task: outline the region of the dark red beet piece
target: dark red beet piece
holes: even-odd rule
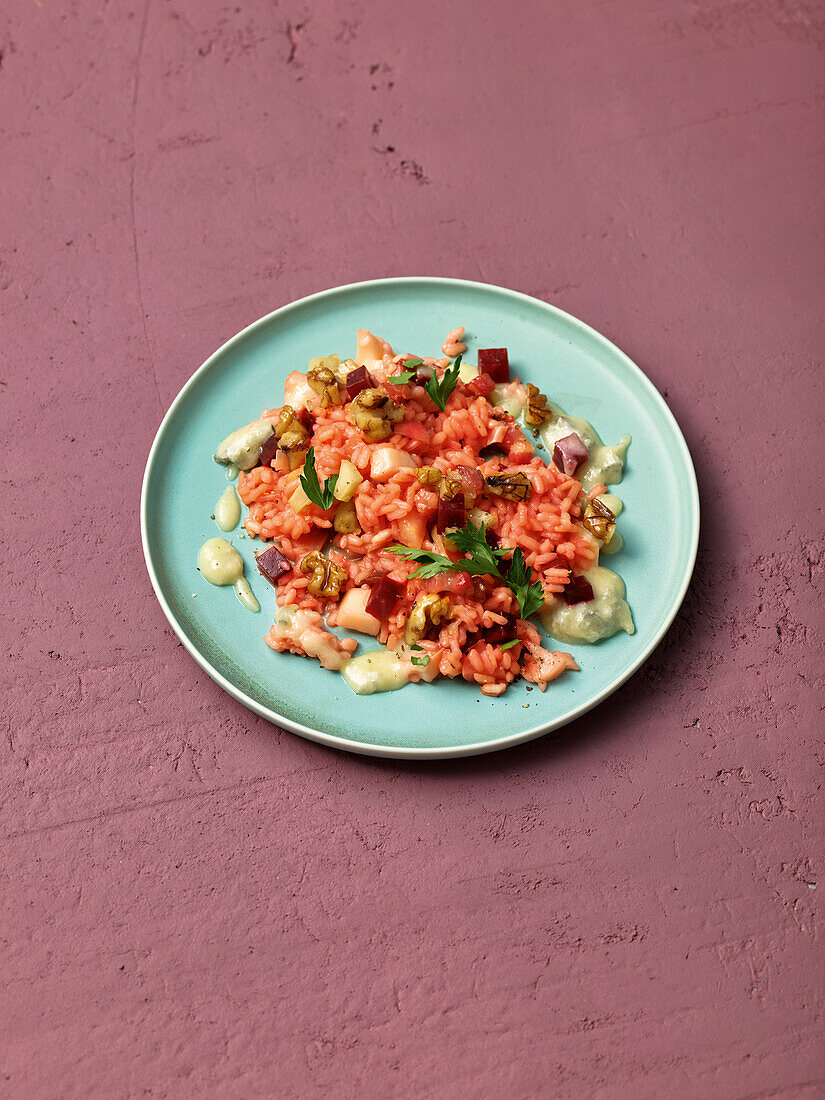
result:
[[[275,585],[280,577],[292,569],[292,564],[275,545],[256,556],[256,564],[259,571],[271,584]]]
[[[449,592],[461,595],[468,595],[473,589],[473,578],[469,573],[462,571],[446,571],[429,578],[419,581],[421,592]]]
[[[356,368],[347,375],[346,382],[346,394],[348,402],[353,400],[359,393],[368,388],[375,388],[375,381],[366,367],[361,366]]]
[[[315,421],[315,416],[305,407],[300,409],[297,415],[300,422],[310,433],[313,430]]]
[[[506,348],[478,349],[478,366],[480,373],[485,373],[496,383],[506,383],[510,381],[510,375],[508,353]]]
[[[403,585],[385,575],[372,587],[365,608],[366,612],[380,621],[386,621],[393,610],[397,601],[401,597],[403,590]]]
[[[501,644],[516,639],[518,617],[507,613],[503,613],[507,621],[502,624],[495,624],[490,627],[468,634],[465,646],[465,652],[474,644],[480,641],[488,642],[492,644]]]
[[[502,444],[489,444],[479,449],[479,453],[480,457],[485,460],[496,457],[506,456],[507,450]]]
[[[489,546],[493,549],[498,549],[500,546],[500,538],[496,531],[490,528],[485,528],[485,538]]]
[[[279,445],[277,436],[273,433],[262,445],[259,452],[258,464],[262,466],[269,466],[276,455]]]
[[[487,397],[496,384],[489,374],[481,373],[467,384],[467,388],[480,396]]]
[[[584,577],[580,575],[575,575],[571,573],[569,582],[560,595],[568,605],[573,605],[584,602],[588,602],[594,598],[594,594],[593,589],[589,581]]]
[[[553,460],[558,469],[568,475],[572,475],[589,459],[589,453],[587,448],[576,432],[556,441],[553,452]]]
[[[449,499],[439,498],[436,525],[438,531],[443,533],[449,529],[463,527],[466,521],[464,496],[460,493]]]
[[[478,469],[467,466],[461,465],[453,468],[452,472],[461,482],[464,491],[474,497],[478,496],[486,490],[486,482],[484,477]]]

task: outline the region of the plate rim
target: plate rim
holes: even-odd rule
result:
[[[396,759],[421,760],[451,759],[499,751],[526,743],[570,723],[600,704],[622,686],[651,655],[671,626],[683,602],[694,573],[701,525],[698,483],[691,454],[679,424],[664,398],[640,367],[609,339],[584,322],[556,306],[526,293],[484,282],[439,276],[416,275],[387,277],[342,284],[307,295],[278,307],[246,326],[219,346],[188,378],[166,411],[158,427],[148,454],[141,486],[140,505],[141,540],[144,559],[154,592],[166,619],[189,654],[214,682],[244,706],[279,727],[328,747],[361,755]],[[637,378],[670,422],[689,475],[691,540],[687,567],[677,595],[660,628],[640,654],[601,691],[558,720],[552,720],[497,740],[452,747],[404,747],[353,741],[346,737],[329,734],[287,719],[253,699],[220,673],[199,650],[178,621],[164,594],[149,547],[148,530],[148,487],[163,435],[188,391],[222,354],[256,329],[306,304],[363,288],[414,283],[463,287],[487,291],[495,291],[514,300],[537,305],[574,326],[618,356]]]

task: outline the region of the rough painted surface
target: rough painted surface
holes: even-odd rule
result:
[[[814,1098],[824,1094],[822,930],[822,492],[807,476],[821,467],[823,231],[821,204],[824,9],[813,0],[453,3],[348,2],[275,0],[59,4],[6,0],[0,9],[0,263],[7,643],[2,771],[0,1090],[5,1097],[489,1096]],[[638,361],[667,396],[697,456],[705,527],[694,587],[666,644],[612,701],[561,733],[514,752],[462,763],[405,767],[339,755],[275,730],[220,693],[176,643],[152,597],[139,550],[136,508],[144,459],[162,413],[190,372],[225,338],[267,310],[308,292],[363,277],[437,272],[509,285],[555,302],[602,329]]]

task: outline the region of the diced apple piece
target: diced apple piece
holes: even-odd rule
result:
[[[479,368],[463,360],[462,361],[459,367],[459,377],[461,381],[467,383],[476,378],[479,374]]]
[[[300,483],[296,487],[289,499],[289,505],[293,512],[298,513],[302,512],[312,503],[304,491]]]
[[[358,329],[357,334],[357,351],[354,360],[360,367],[374,360],[382,361],[385,350],[393,351],[384,341],[366,329]]]
[[[366,605],[372,590],[367,586],[359,588],[354,588],[347,591],[341,600],[336,616],[336,625],[342,629],[351,630],[374,636],[378,635],[380,628],[380,621],[366,611]]]
[[[349,502],[364,479],[352,462],[344,458],[339,466],[338,479],[333,494],[335,499],[341,502]]]
[[[377,447],[372,453],[370,465],[370,479],[377,482],[387,481],[400,468],[415,468],[419,465],[415,458],[406,452],[389,446]]]
[[[413,512],[397,521],[400,544],[413,548],[420,549],[428,534],[426,517],[418,512]]]
[[[305,373],[294,370],[287,377],[284,392],[284,402],[297,412],[301,409],[316,405],[318,396],[310,387]]]

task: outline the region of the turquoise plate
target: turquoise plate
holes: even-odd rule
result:
[[[325,744],[361,753],[406,758],[456,757],[501,749],[533,738],[573,720],[609,696],[642,664],[668,629],[685,595],[695,561],[699,526],[698,486],[687,445],[666,403],[638,367],[604,337],[559,309],[522,294],[488,285],[449,279],[416,277],[370,281],[331,289],[283,307],[249,326],[217,350],[186,383],[163,420],[148,457],[141,502],[142,539],[148,570],[162,609],[184,646],[218,684],[249,708],[278,725]],[[485,697],[464,680],[407,686],[399,692],[357,697],[339,676],[304,658],[274,653],[263,641],[275,608],[275,591],[256,572],[252,552],[262,544],[234,533],[227,535],[245,559],[247,576],[263,608],[259,615],[245,610],[230,588],[211,587],[196,570],[196,556],[204,539],[222,534],[209,517],[227,483],[223,469],[210,458],[217,444],[230,431],[282,402],[284,379],[291,369],[305,369],[310,357],[331,353],[354,354],[356,329],[371,328],[401,350],[437,354],[445,334],[459,323],[467,328],[471,363],[478,347],[508,346],[513,371],[533,383],[569,412],[591,420],[607,444],[628,433],[632,436],[625,478],[618,490],[626,505],[620,523],[626,547],[608,563],[624,577],[637,631],[632,637],[622,633],[595,646],[569,647],[582,669],[529,694],[522,680],[498,700]],[[359,652],[376,644],[363,637]]]

